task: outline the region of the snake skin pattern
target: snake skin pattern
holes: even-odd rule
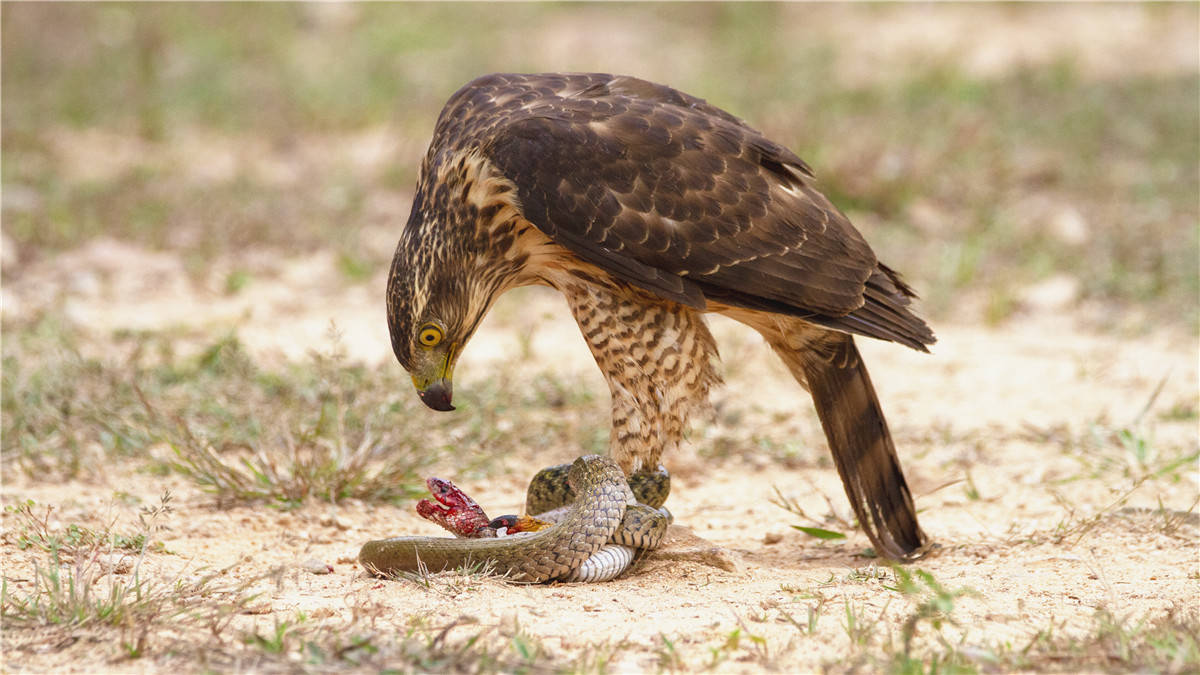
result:
[[[562,520],[550,528],[526,535],[491,539],[465,539],[426,537],[398,537],[369,541],[360,549],[359,560],[364,568],[376,574],[387,575],[425,570],[432,572],[490,563],[497,574],[506,574],[515,581],[540,582],[555,580],[571,580],[584,564],[612,540],[625,518],[628,508],[639,508],[621,469],[609,458],[590,454],[575,460],[570,471],[570,481],[578,493],[577,499],[568,506]],[[586,568],[581,574],[594,578],[581,578],[576,580],[602,580]],[[639,533],[630,544],[642,543],[647,535]]]

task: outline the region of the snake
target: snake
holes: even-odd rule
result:
[[[490,564],[493,571],[516,581],[534,583],[550,581],[606,581],[627,569],[638,550],[654,549],[661,543],[671,519],[669,512],[659,508],[669,492],[669,478],[664,479],[665,471],[631,475],[630,480],[608,456],[586,455],[569,464],[544,469],[532,480],[526,501],[527,512],[554,523],[535,532],[496,538],[462,538],[403,536],[369,541],[360,549],[359,562],[367,571],[384,576],[395,576],[404,572],[432,572]]]

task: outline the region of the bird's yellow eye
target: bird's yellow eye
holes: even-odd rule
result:
[[[435,325],[428,324],[422,327],[418,335],[418,340],[421,345],[425,347],[434,347],[442,341],[443,337],[443,333],[441,329]]]

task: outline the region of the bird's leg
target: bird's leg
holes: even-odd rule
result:
[[[698,310],[661,299],[635,288],[610,282],[577,279],[560,287],[609,386],[612,402],[612,429],[610,437],[610,455],[626,474],[657,467],[662,454],[675,448],[682,440],[690,417],[696,412],[707,409],[709,388],[721,382],[715,366],[718,350]]]

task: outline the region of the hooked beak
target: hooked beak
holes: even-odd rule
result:
[[[452,375],[454,364],[458,351],[458,343],[452,343],[447,351],[435,361],[430,361],[412,373],[412,381],[420,399],[430,408],[437,411],[451,411],[455,409],[451,403],[453,391],[452,384]]]
[[[433,382],[424,388],[417,387],[417,392],[420,400],[433,410],[442,411],[451,411],[455,409],[451,404],[452,396],[452,383],[446,379],[441,379]]]

